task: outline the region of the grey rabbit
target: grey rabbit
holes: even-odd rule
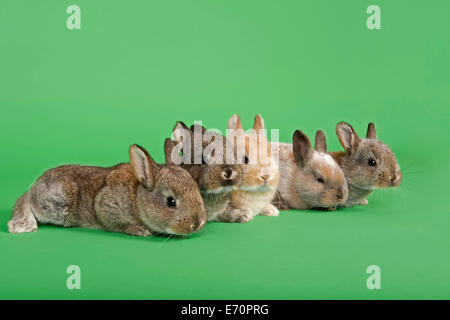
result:
[[[186,235],[199,230],[206,224],[207,216],[198,186],[187,171],[177,166],[156,164],[144,148],[132,144],[129,150],[130,162],[107,168],[90,166],[66,165],[51,169],[43,173],[25,194],[18,199],[14,207],[12,217],[8,224],[9,233],[18,233],[36,231],[39,224],[48,224],[66,227],[78,227],[93,228],[139,236],[148,236],[159,233],[181,235]]]
[[[375,189],[379,188],[396,187],[400,185],[402,178],[402,174],[397,160],[391,149],[377,138],[375,126],[373,123],[369,123],[367,131],[366,138],[359,138],[351,125],[345,122],[341,122],[336,125],[336,130],[339,140],[345,151],[329,153],[341,167],[344,172],[348,187],[348,198],[346,202],[343,206],[364,205],[368,204],[367,196]]]

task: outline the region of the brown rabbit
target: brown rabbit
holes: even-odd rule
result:
[[[326,153],[326,140],[323,131],[317,131],[315,141],[315,150],[314,150],[308,137],[301,130],[296,130],[293,135],[293,143],[272,143],[272,150],[279,149],[280,181],[277,190],[277,196],[273,203],[280,209],[304,209],[335,210],[337,206],[345,203],[348,195],[347,187],[343,171],[331,156]]]
[[[228,124],[229,133],[232,132],[237,159],[241,166],[243,173],[243,181],[240,186],[239,190],[233,190],[231,196],[231,210],[227,211],[221,218],[223,221],[232,222],[247,222],[253,219],[258,214],[269,216],[279,216],[279,211],[271,202],[276,192],[279,179],[279,168],[266,137],[263,118],[259,115],[255,117],[253,129],[249,132],[244,132],[240,117],[235,114],[229,119]]]
[[[8,224],[9,232],[16,233],[35,231],[38,224],[49,224],[67,227],[85,227],[125,233],[137,236],[149,236],[155,233],[186,235],[201,229],[205,225],[207,217],[202,199],[197,185],[188,172],[177,166],[156,164],[146,150],[136,145],[132,145],[129,150],[130,163],[122,164],[107,168],[75,165],[65,165],[46,171],[16,203],[13,212],[12,217]]]
[[[185,169],[190,172],[192,176],[199,186],[208,216],[208,221],[220,221],[219,217],[229,208],[229,203],[231,191],[240,185],[242,177],[242,171],[239,165],[235,163],[235,157],[232,149],[228,147],[228,141],[224,136],[216,132],[209,131],[200,125],[196,124],[189,129],[183,122],[177,122],[173,134],[178,145],[176,146],[174,141],[166,138],[166,163],[179,163]],[[179,157],[178,150],[184,154],[181,160]]]
[[[367,132],[366,139],[360,139],[350,124],[343,122],[337,124],[336,130],[339,141],[346,151],[336,152],[330,152],[330,155],[336,160],[343,170],[346,178],[349,191],[349,195],[345,206],[362,205],[368,204],[366,197],[376,188],[396,187],[400,185],[402,179],[402,175],[399,165],[395,156],[389,147],[377,139],[376,130],[373,123],[369,123]]]

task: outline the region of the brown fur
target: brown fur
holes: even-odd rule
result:
[[[374,189],[379,188],[396,187],[401,184],[402,174],[396,158],[392,151],[388,146],[377,139],[376,130],[373,123],[369,123],[367,132],[366,139],[359,138],[352,126],[344,122],[339,122],[336,129],[339,140],[345,151],[328,153],[339,163],[345,174],[349,190],[349,196],[345,206],[351,206],[359,204],[368,204],[366,198]],[[370,166],[368,160],[376,160],[376,166]]]
[[[118,165],[108,168],[74,165],[66,165],[46,171],[17,202],[8,226],[11,233],[29,232],[37,230],[37,224],[49,224],[67,227],[85,227],[125,233],[138,236],[148,236],[155,233],[167,233],[185,235],[202,228],[206,222],[206,214],[200,193],[196,184],[187,172],[179,167],[158,165],[143,148],[133,145],[130,149],[130,163]],[[167,197],[173,197],[177,203],[176,207],[168,206]]]
[[[235,156],[233,150],[229,148],[228,141],[225,137],[218,133],[209,131],[199,125],[193,125],[190,129],[182,122],[178,122],[174,129],[174,136],[181,148],[176,147],[174,142],[166,138],[166,162],[172,161],[172,156],[177,155],[178,149],[183,153],[181,166],[189,172],[198,184],[202,195],[208,216],[208,221],[218,221],[220,215],[224,213],[229,207],[229,203],[232,190],[238,188],[241,183],[242,177],[242,171],[240,167],[236,162]],[[177,129],[182,129],[184,133],[189,135],[191,155],[186,154],[186,149],[183,143],[183,138],[177,133]],[[195,150],[199,156],[201,154],[204,159],[203,163],[195,163]],[[214,141],[221,143],[222,150],[217,149],[211,150]],[[211,156],[217,156],[216,162],[207,156],[211,151]],[[221,158],[219,154],[215,155],[215,152],[221,152]],[[198,139],[197,145],[194,139]],[[221,139],[217,141],[215,139]]]
[[[234,134],[233,139],[234,143],[234,147],[237,151],[238,157],[243,149],[242,156],[247,157],[249,163],[245,164],[242,158],[237,160],[240,161],[243,174],[243,180],[239,190],[232,191],[231,198],[231,205],[232,209],[225,214],[219,217],[222,221],[233,222],[247,222],[253,219],[257,214],[272,216],[278,216],[279,210],[270,203],[275,194],[279,179],[279,171],[278,166],[271,152],[271,147],[267,140],[264,131],[264,122],[261,116],[257,115],[255,118],[253,129],[251,133],[247,133],[243,131],[241,121],[239,115],[233,115],[229,120],[228,125],[228,129],[234,129]],[[265,153],[264,158],[261,152],[263,149]]]

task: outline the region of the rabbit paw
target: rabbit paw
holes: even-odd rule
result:
[[[239,209],[231,209],[231,210],[219,216],[219,220],[223,222],[230,222],[245,223],[250,221],[253,219],[253,215],[249,212],[245,210]]]
[[[279,191],[277,191],[272,201],[272,204],[279,210],[289,210],[289,207],[287,203],[281,196],[281,195]]]
[[[24,219],[14,219],[9,221],[8,224],[8,231],[11,233],[20,233],[33,232],[37,230],[38,228],[36,220],[32,216],[31,218],[33,219],[22,218]]]
[[[361,200],[362,201],[358,204],[361,205],[368,205],[368,200],[366,199],[365,199]]]
[[[279,210],[273,205],[269,203],[265,207],[261,212],[260,214],[266,216],[279,216]]]
[[[129,226],[125,228],[124,233],[135,236],[139,236],[143,237],[150,236],[152,233],[146,228],[142,226]]]

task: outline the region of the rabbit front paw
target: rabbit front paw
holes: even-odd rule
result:
[[[368,200],[366,199],[364,199],[360,201],[359,205],[368,205]]]
[[[136,236],[144,237],[152,235],[151,231],[146,228],[142,226],[129,226],[125,228],[124,233],[131,235]]]
[[[273,205],[269,203],[265,207],[261,212],[260,214],[266,216],[279,216],[279,210]]]
[[[223,222],[231,222],[244,223],[248,222],[252,220],[254,216],[248,211],[240,209],[232,209],[219,216],[219,220]]]

